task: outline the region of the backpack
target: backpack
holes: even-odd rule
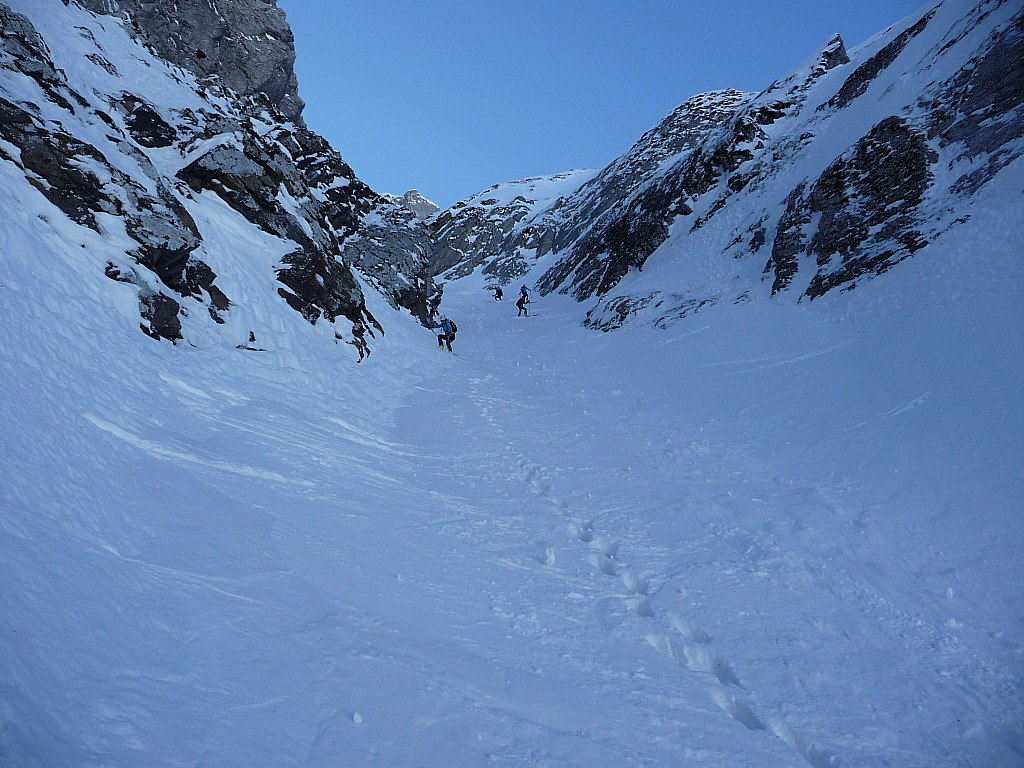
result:
[[[456,324],[453,320],[449,320],[449,322],[451,329],[451,333],[453,336],[458,332],[458,328]]]

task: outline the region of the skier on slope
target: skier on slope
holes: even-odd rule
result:
[[[494,300],[498,301],[502,300],[503,295],[503,291],[500,286],[496,286],[493,288],[494,292],[493,296]]]
[[[518,316],[529,316],[527,305],[530,303],[529,295],[525,286],[523,286],[519,298],[516,303],[518,310]]]
[[[440,331],[437,335],[438,341],[438,349],[444,349],[446,345],[449,352],[453,352],[452,345],[458,330],[457,325],[447,317],[442,315],[439,322],[433,324],[431,327]]]

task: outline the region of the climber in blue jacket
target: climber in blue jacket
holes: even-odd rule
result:
[[[440,321],[432,325],[431,327],[440,331],[437,336],[438,340],[438,349],[444,349],[446,345],[449,352],[453,352],[452,345],[458,330],[457,325],[451,320],[445,316],[441,316]]]

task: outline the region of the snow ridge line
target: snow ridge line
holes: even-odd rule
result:
[[[586,560],[601,574],[619,579],[628,591],[626,595],[617,594],[627,609],[643,619],[662,626],[653,628],[644,638],[654,649],[687,671],[713,676],[718,682],[708,689],[712,700],[734,720],[750,730],[769,731],[798,752],[812,768],[838,768],[842,764],[836,754],[795,731],[778,716],[761,717],[741,693],[747,690],[730,664],[714,651],[711,634],[686,619],[672,615],[667,616],[670,628],[666,629],[651,604],[651,582],[640,570],[620,560],[620,543],[612,536],[595,534],[593,522],[573,513],[570,504],[553,492],[550,478],[542,465],[531,461],[509,443],[508,449],[515,467],[514,473],[534,495],[550,503],[560,515],[569,519],[568,532],[576,542],[587,546]],[[493,416],[479,388],[487,379],[473,379],[470,384],[472,400],[484,419],[497,432],[501,426]],[[542,562],[547,568],[555,564],[555,551],[549,548]]]

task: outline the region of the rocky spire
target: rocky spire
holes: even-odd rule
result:
[[[398,199],[398,203],[413,213],[419,218],[423,219],[428,218],[436,213],[440,210],[439,206],[423,196],[418,190],[413,189],[408,191]]]

